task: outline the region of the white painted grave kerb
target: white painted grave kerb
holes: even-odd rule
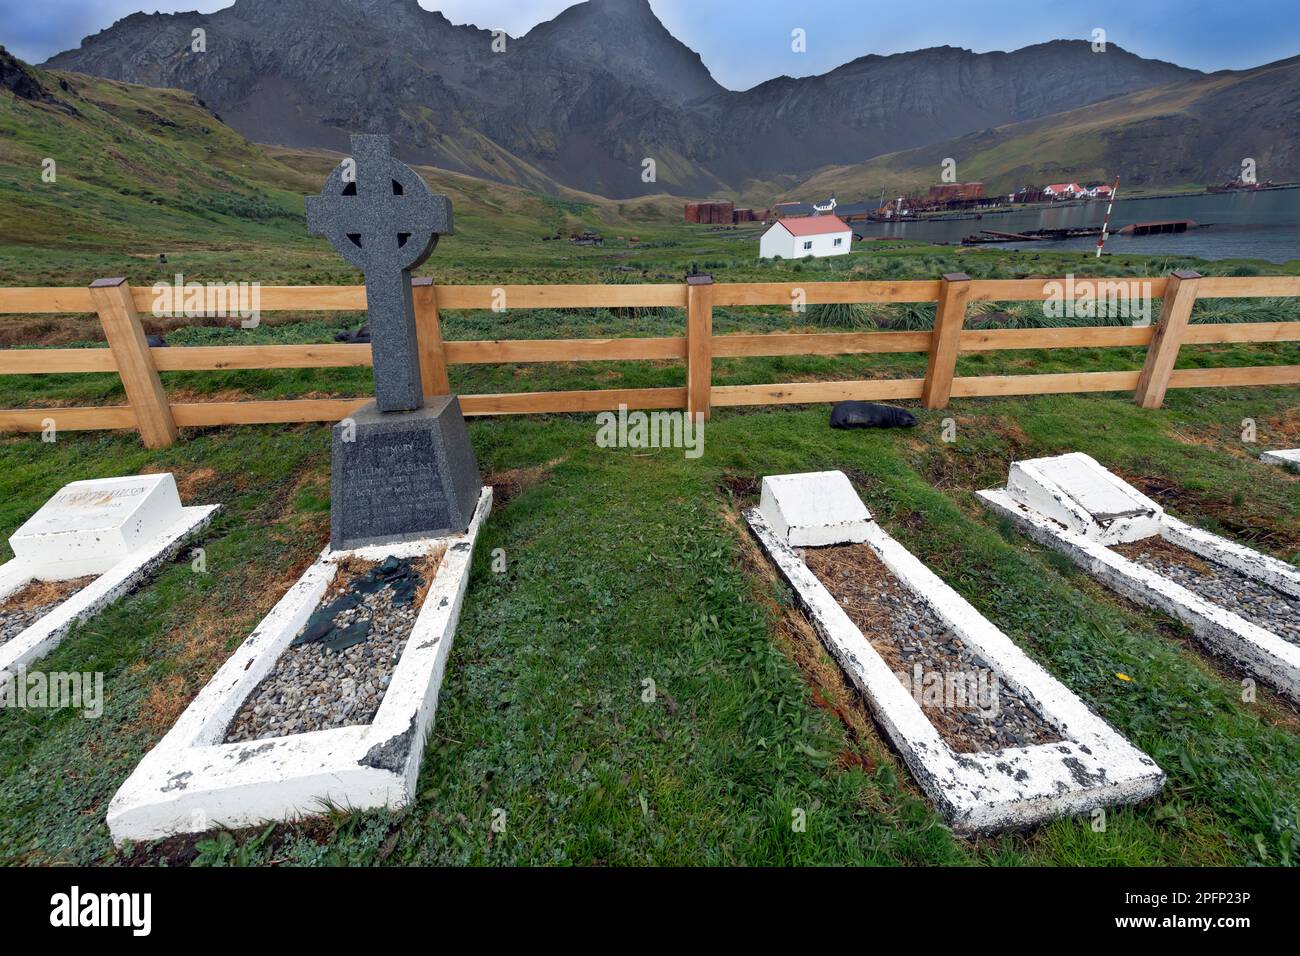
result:
[[[1264,452],[1261,456],[1261,460],[1270,464],[1278,465],[1294,472],[1300,472],[1300,449],[1290,449],[1286,450],[1277,450]]]
[[[962,832],[991,832],[1028,826],[1062,815],[1088,811],[1099,806],[1140,801],[1159,791],[1166,777],[1153,760],[1135,748],[894,539],[868,515],[863,541],[896,578],[924,602],[994,669],[999,681],[1014,690],[1064,738],[1054,743],[979,753],[957,753],[946,743],[919,704],[811,570],[790,541],[776,530],[790,518],[776,512],[775,498],[744,514],[755,536],[781,572],[821,638],[872,709],[874,716],[921,786],[953,828]],[[822,482],[811,475],[764,479],[764,485],[795,477],[804,494],[818,496]],[[828,517],[828,526],[840,524],[864,506],[854,493],[858,506]],[[851,543],[843,537],[825,544]],[[841,472],[833,484],[848,480]]]
[[[114,842],[153,840],[177,833],[200,832],[219,826],[233,829],[321,813],[330,804],[352,810],[403,806],[413,798],[422,753],[434,719],[439,690],[467,586],[474,543],[491,508],[492,488],[484,488],[468,530],[462,535],[336,552],[326,550],[279,602],[197,696],[170,731],[142,761],[113,798],[106,817]],[[223,744],[228,725],[314,611],[344,558],[356,557],[367,561],[427,555],[445,546],[446,551],[372,723],[239,743]]]
[[[1184,622],[1211,653],[1222,656],[1296,700],[1300,700],[1300,647],[1110,549],[1110,545],[1159,536],[1201,558],[1268,585],[1292,597],[1300,597],[1300,571],[1283,562],[1180,521],[1086,455],[1073,454],[1012,464],[1007,490],[987,490],[976,493],[988,508],[1011,519],[1027,536],[1064,554],[1099,580],[1133,601],[1169,614]],[[1090,512],[1096,501],[1083,493],[1100,481],[1119,488],[1130,500],[1130,513],[1119,518]]]
[[[63,487],[9,539],[16,557],[0,566],[0,601],[34,581],[62,581],[95,575],[97,579],[17,635],[0,646],[0,673],[18,671],[52,651],[75,623],[91,617],[126,594],[179,552],[186,541],[205,529],[221,506],[182,507],[173,475],[165,473],[73,482]]]

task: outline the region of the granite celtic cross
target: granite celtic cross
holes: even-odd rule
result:
[[[419,175],[391,155],[387,135],[352,135],[352,159],[341,164],[329,176],[319,197],[307,198],[307,225],[311,236],[328,238],[336,251],[365,274],[377,406],[382,412],[409,411],[423,407],[423,398],[410,271],[427,259],[441,235],[453,233],[451,202],[446,196],[434,195]]]

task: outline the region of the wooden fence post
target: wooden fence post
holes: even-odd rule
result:
[[[1162,302],[1162,309],[1139,378],[1135,396],[1136,403],[1144,408],[1155,409],[1161,407],[1196,298],[1201,275],[1195,271],[1178,270],[1168,278]]]
[[[922,393],[922,402],[926,408],[939,409],[946,407],[950,399],[953,379],[970,288],[970,277],[964,273],[945,274],[942,278],[928,357],[928,365]]]
[[[178,438],[178,432],[144,333],[132,296],[131,289],[125,278],[104,278],[91,283],[89,290],[104,329],[105,335],[144,444],[151,449],[169,447]]]
[[[701,412],[706,420],[711,415],[710,400],[712,369],[712,318],[713,280],[710,275],[689,275],[687,279],[688,306],[687,325],[687,413],[692,417]]]
[[[432,278],[412,278],[412,287],[423,394],[427,396],[449,395],[451,391],[439,316],[435,286]]]

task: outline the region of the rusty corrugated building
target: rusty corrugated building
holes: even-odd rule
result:
[[[930,186],[928,197],[932,202],[946,202],[983,199],[985,195],[985,191],[983,182],[975,182],[971,183],[953,183]]]
[[[734,220],[735,207],[733,202],[725,201],[723,202],[710,202],[688,203],[685,207],[685,221],[689,223],[708,224],[732,224]]]

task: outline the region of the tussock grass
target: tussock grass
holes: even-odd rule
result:
[[[859,303],[829,303],[811,306],[807,311],[806,320],[809,325],[831,328],[854,330],[877,327],[867,307]]]

